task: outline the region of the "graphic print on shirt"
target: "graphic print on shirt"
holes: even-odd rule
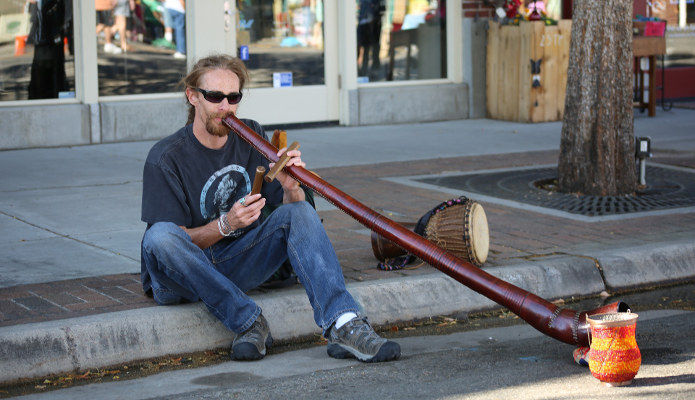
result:
[[[229,211],[234,203],[239,199],[247,194],[251,191],[251,185],[249,176],[244,167],[236,164],[231,164],[213,173],[207,181],[202,190],[200,198],[200,209],[202,217],[207,221],[217,218],[223,212]]]

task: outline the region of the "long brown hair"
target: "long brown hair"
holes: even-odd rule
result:
[[[228,70],[236,74],[239,79],[239,91],[243,90],[245,84],[248,79],[248,72],[244,64],[239,58],[224,54],[214,54],[198,60],[188,75],[183,78],[181,82],[185,89],[190,88],[198,88],[202,76],[209,71],[217,69]],[[193,123],[195,114],[195,107],[188,101],[188,97],[185,96],[188,107],[188,117],[187,124]]]

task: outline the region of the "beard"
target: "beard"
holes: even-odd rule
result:
[[[221,137],[227,136],[231,130],[231,129],[222,123],[223,122],[218,123],[214,120],[217,118],[221,118],[223,119],[230,115],[233,115],[233,113],[214,113],[216,114],[211,114],[206,118],[205,125],[206,129],[210,134]]]

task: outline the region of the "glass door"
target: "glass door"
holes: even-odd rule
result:
[[[337,19],[335,9],[338,2],[329,0],[236,0],[236,45],[239,57],[245,61],[250,73],[249,93],[239,111],[239,115],[257,119],[261,124],[338,120],[337,59],[337,40],[336,23],[326,23]]]
[[[75,87],[75,75],[73,21],[72,3],[59,0],[44,0],[40,2],[35,0],[0,0],[0,102],[8,101],[44,99],[72,99],[76,98]]]

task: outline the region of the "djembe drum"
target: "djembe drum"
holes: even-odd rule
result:
[[[462,196],[442,203],[423,216],[415,226],[415,232],[419,234],[458,257],[480,267],[486,261],[489,249],[489,231],[485,211],[479,203]],[[408,257],[398,260],[395,264],[391,261],[399,258],[406,254],[404,250],[377,234],[372,232],[372,247],[375,257],[382,262],[381,269],[397,269],[394,265],[399,263],[401,267],[411,261],[415,257]],[[405,227],[411,227],[415,224],[405,223]],[[385,268],[382,264],[388,264],[392,268]]]
[[[489,249],[489,231],[485,211],[479,203],[469,199],[466,199],[460,203],[456,203],[436,211],[430,218],[425,229],[425,237],[449,252],[480,267],[486,261]]]

